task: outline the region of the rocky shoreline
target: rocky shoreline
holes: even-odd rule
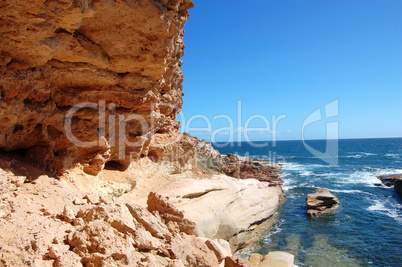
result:
[[[384,184],[384,185],[389,187],[393,186],[395,190],[398,194],[402,196],[402,175],[400,174],[389,174],[385,175],[380,175],[376,177]]]
[[[0,239],[0,260],[4,266],[27,265],[54,266],[70,266],[81,264],[88,266],[126,266],[217,266],[221,264],[228,266],[255,266],[253,265],[229,265],[242,260],[232,257],[233,253],[254,243],[269,229],[273,222],[275,212],[283,200],[283,195],[281,185],[271,186],[269,181],[233,178],[211,168],[212,175],[206,173],[196,167],[180,174],[164,175],[163,166],[153,163],[155,168],[161,168],[158,173],[137,180],[133,188],[124,193],[111,194],[117,183],[110,183],[116,174],[122,175],[121,171],[103,172],[98,176],[91,176],[79,169],[72,170],[66,175],[58,177],[40,170],[19,158],[3,153],[0,160],[0,174],[2,186],[1,198]],[[119,180],[120,188],[130,188],[127,181]],[[89,181],[92,186],[85,186]]]

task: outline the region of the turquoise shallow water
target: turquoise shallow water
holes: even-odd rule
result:
[[[253,252],[264,254],[274,250],[288,251],[296,256],[295,263],[299,266],[402,266],[402,198],[391,188],[375,186],[379,181],[375,175],[384,174],[402,173],[402,137],[392,139],[371,139],[339,140],[338,158],[339,162],[338,166],[333,166],[317,158],[308,151],[301,141],[279,141],[274,148],[271,143],[263,147],[258,147],[245,143],[234,143],[221,147],[222,143],[214,146],[222,153],[229,153],[271,160],[274,159],[283,166],[283,172],[281,176],[284,181],[284,191],[287,199],[278,212],[276,220],[271,230],[254,246],[241,252],[239,256],[246,257]],[[305,201],[306,195],[321,187],[330,189],[340,200],[340,205],[336,212],[316,218],[307,218]],[[309,146],[322,151],[325,149],[325,141],[308,141]]]

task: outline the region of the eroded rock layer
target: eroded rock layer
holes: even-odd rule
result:
[[[119,0],[87,0],[31,1],[8,0],[0,2],[0,88],[1,92],[0,107],[0,148],[7,151],[20,150],[38,165],[51,171],[60,173],[78,163],[82,164],[86,173],[97,174],[107,162],[113,162],[125,168],[131,160],[147,155],[154,143],[153,134],[167,134],[177,142],[179,124],[174,120],[182,105],[182,73],[180,69],[184,49],[182,29],[188,17],[188,9],[194,5],[190,0],[139,0],[135,1]]]

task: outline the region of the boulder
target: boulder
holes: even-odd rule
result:
[[[278,251],[271,251],[273,252],[269,252],[266,256],[265,255],[263,261],[258,265],[260,266],[279,267],[293,267],[294,265],[294,255],[293,255],[289,253]]]
[[[91,206],[88,208],[83,208],[78,211],[77,217],[82,218],[86,223],[91,221],[98,220],[103,220],[111,224],[112,227],[121,232],[129,233],[134,232],[136,228],[131,213],[125,205],[118,203],[111,204],[102,204],[95,206]]]
[[[171,250],[173,254],[176,258],[181,259],[185,266],[218,266],[219,264],[218,259],[214,251],[208,248],[201,238],[196,237],[191,235],[181,234],[173,239],[171,243]]]
[[[252,263],[258,265],[263,261],[264,257],[263,255],[256,253],[251,253],[249,256],[248,260]]]
[[[331,211],[337,208],[338,206],[339,201],[337,197],[336,197],[327,189],[319,188],[321,189],[317,189],[315,193],[309,194],[308,194],[306,199],[307,207],[307,215],[310,217],[315,217],[325,212]]]
[[[126,205],[131,214],[135,219],[140,224],[155,237],[163,239],[165,239],[165,238],[169,240],[171,239],[171,234],[169,230],[166,225],[161,222],[160,218],[158,218],[151,213],[146,209],[140,206],[135,204],[131,204],[127,203]]]
[[[233,257],[229,256],[225,258],[225,267],[256,267],[257,265],[252,263],[245,259],[241,258]]]

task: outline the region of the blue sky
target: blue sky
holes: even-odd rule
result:
[[[304,132],[305,139],[325,139],[327,131],[326,127],[328,122],[337,122],[339,138],[402,137],[402,1],[380,0],[344,0],[300,0],[296,1],[280,0],[194,0],[195,6],[190,12],[190,18],[185,27],[186,32],[184,39],[186,46],[183,69],[185,75],[183,112],[177,118],[182,121],[182,131],[187,131],[200,138],[214,141],[259,140],[301,140],[303,122],[317,109],[322,109],[322,119],[305,125]],[[338,100],[337,108],[327,111],[336,116],[325,118],[325,105]]]

